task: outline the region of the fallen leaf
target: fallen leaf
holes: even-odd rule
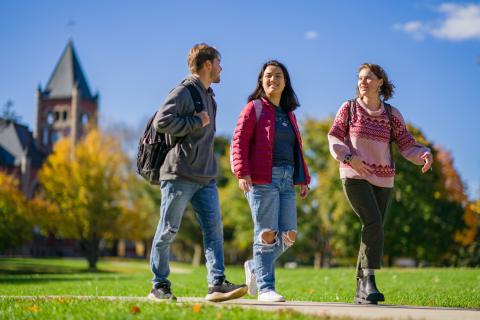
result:
[[[136,306],[132,306],[130,310],[130,313],[135,314],[140,313],[141,310],[140,307]]]
[[[192,310],[195,313],[199,313],[201,311],[202,305],[199,303],[197,303],[193,305]]]
[[[34,305],[30,307],[29,306],[28,310],[34,313],[36,313],[40,311],[41,310],[40,307],[36,306],[38,305]]]

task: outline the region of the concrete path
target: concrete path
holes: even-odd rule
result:
[[[282,303],[266,303],[251,299],[239,299],[218,303],[207,302],[202,298],[179,298],[177,303],[203,303],[216,306],[233,306],[238,307],[253,308],[266,311],[271,311],[290,310],[312,315],[320,315],[334,317],[350,317],[354,319],[409,320],[480,320],[480,310],[452,308],[444,308],[424,307],[393,305],[360,305],[344,303],[333,303],[290,301]],[[143,297],[96,296],[73,296],[64,295],[60,296],[0,296],[0,299],[6,298],[29,299],[57,299],[61,298],[80,299],[97,299],[131,301],[156,301]]]

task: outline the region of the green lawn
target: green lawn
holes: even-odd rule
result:
[[[99,263],[99,273],[90,273],[86,271],[86,264],[84,260],[40,259],[0,259],[0,295],[17,296],[73,295],[124,296],[146,296],[150,288],[151,275],[147,261],[115,260],[104,260]],[[37,318],[41,319],[68,318],[73,315],[83,318],[134,319],[148,318],[160,312],[165,319],[187,319],[193,316],[197,319],[298,319],[298,314],[286,313],[266,314],[251,310],[243,310],[236,308],[226,309],[204,306],[195,314],[193,306],[139,302],[80,301],[74,299],[58,300],[20,300],[12,298],[0,299],[0,318]],[[386,303],[391,304],[474,308],[480,308],[480,269],[447,269],[384,269],[377,273],[377,283],[386,297]],[[325,302],[352,302],[354,291],[354,269],[344,268],[314,270],[310,268],[288,269],[276,268],[277,290],[289,300],[320,301]],[[188,265],[172,263],[172,288],[176,296],[203,297],[207,290],[205,267],[193,268]],[[230,265],[227,269],[227,276],[230,281],[237,283],[244,282],[243,268]],[[136,308],[132,309],[136,305],[141,311],[135,314]]]

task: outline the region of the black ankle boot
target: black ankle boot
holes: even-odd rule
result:
[[[377,289],[375,281],[375,275],[368,275],[370,276],[365,276],[361,278],[357,278],[357,288],[355,297],[353,302],[360,304],[376,304],[380,301],[384,301],[384,295]]]

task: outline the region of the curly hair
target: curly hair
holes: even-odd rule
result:
[[[393,96],[395,89],[395,85],[389,80],[388,76],[383,68],[379,65],[371,63],[362,63],[358,69],[358,73],[359,72],[364,69],[368,69],[376,75],[379,79],[383,79],[383,83],[380,89],[379,95],[384,97],[383,98],[384,102],[385,101],[389,99]],[[357,97],[360,97],[359,91],[357,85]]]

